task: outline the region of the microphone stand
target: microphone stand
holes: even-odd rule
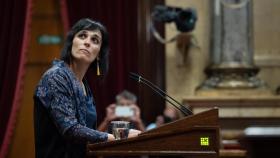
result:
[[[139,82],[140,83],[142,83],[150,88],[157,94],[167,101],[169,103],[175,107],[177,109],[182,112],[185,116],[192,115],[193,113],[189,108],[181,104],[177,101],[167,94],[161,89],[157,86],[148,80],[137,74],[132,72],[131,71],[129,77]]]

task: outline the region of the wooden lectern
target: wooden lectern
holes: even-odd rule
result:
[[[219,134],[218,109],[215,108],[208,111],[202,112],[198,114],[185,117],[181,119],[161,126],[152,130],[141,133],[138,137],[121,140],[110,142],[105,142],[87,145],[87,157],[96,156],[120,156],[143,155],[169,156],[173,156],[197,158],[217,158],[219,154],[219,141],[220,143]]]

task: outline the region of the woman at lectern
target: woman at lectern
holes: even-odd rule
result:
[[[93,21],[90,19],[81,19],[76,23],[68,33],[66,39],[65,44],[61,52],[61,58],[58,60],[54,60],[52,66],[43,75],[35,90],[34,99],[34,118],[36,158],[43,157],[56,158],[78,158],[85,157],[86,149],[86,143],[89,142],[93,143],[98,142],[115,140],[114,136],[108,133],[102,132],[96,130],[96,108],[92,93],[84,77],[88,69],[96,69],[98,76],[101,72],[106,74],[108,67],[108,55],[109,51],[108,34],[104,26],[98,22]],[[129,137],[134,137],[138,135],[140,131],[132,130],[129,133]]]

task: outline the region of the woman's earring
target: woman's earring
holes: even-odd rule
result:
[[[97,57],[97,76],[100,76],[100,72],[99,63],[99,57]]]

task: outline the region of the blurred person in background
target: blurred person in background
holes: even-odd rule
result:
[[[109,105],[106,109],[106,115],[104,119],[100,125],[99,124],[98,130],[111,132],[110,122],[113,121],[129,121],[130,123],[131,128],[138,129],[136,130],[144,131],[145,127],[141,118],[141,113],[140,109],[137,105],[137,99],[136,95],[126,90],[123,91],[116,95],[116,99],[115,97],[116,102]]]

